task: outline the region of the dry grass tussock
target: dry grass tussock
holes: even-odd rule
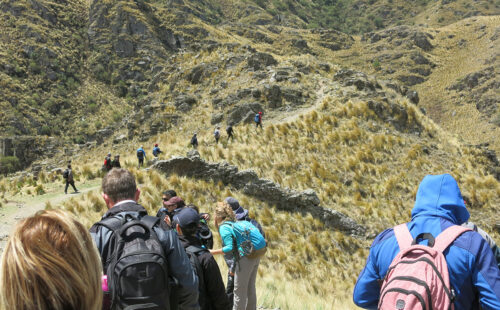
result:
[[[341,306],[345,309],[352,308],[350,297],[356,277],[362,266],[367,253],[367,243],[327,229],[321,222],[309,215],[279,211],[271,206],[255,200],[222,185],[203,181],[197,181],[174,175],[167,178],[154,171],[132,170],[138,180],[142,178],[140,203],[147,209],[149,214],[155,214],[161,203],[161,193],[164,189],[173,188],[188,202],[199,206],[202,212],[207,212],[213,216],[216,201],[230,195],[236,197],[242,205],[249,208],[251,215],[265,227],[270,247],[270,251],[262,261],[258,277],[259,304],[267,308],[296,309],[332,309],[332,305]],[[98,191],[92,191],[80,196],[76,196],[64,202],[60,205],[46,204],[47,209],[61,208],[75,214],[88,227],[100,219],[107,209]],[[225,278],[227,269],[222,259],[218,258],[219,265]],[[216,233],[216,247],[220,245],[219,237]],[[211,222],[211,229],[216,229]]]

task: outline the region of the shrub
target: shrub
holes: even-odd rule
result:
[[[0,173],[6,175],[13,172],[20,170],[22,167],[20,160],[17,157],[13,156],[0,156]]]

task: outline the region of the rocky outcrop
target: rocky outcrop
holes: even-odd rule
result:
[[[16,136],[14,137],[0,137],[0,156],[12,156],[17,157],[23,169],[30,165],[34,161],[43,157],[53,157],[57,152],[61,150],[61,143],[57,139],[41,136]]]
[[[260,200],[276,206],[280,209],[293,212],[310,213],[324,222],[327,226],[355,236],[364,236],[366,229],[344,214],[328,208],[322,207],[319,199],[314,191],[309,189],[301,192],[282,187],[270,180],[259,178],[257,174],[252,170],[245,170],[239,171],[237,167],[230,165],[226,162],[220,163],[213,163],[207,162],[201,159],[197,151],[190,151],[187,157],[178,157],[163,161],[159,161],[151,167],[168,175],[172,174],[176,174],[199,179],[209,180],[231,186],[247,195],[254,197]]]
[[[258,52],[248,58],[248,66],[254,69],[255,70],[259,70],[265,68],[265,67],[274,65],[278,64],[278,63],[275,58],[271,55],[266,53]]]
[[[414,28],[407,26],[399,26],[375,32],[368,33],[362,36],[362,41],[369,41],[373,44],[382,40],[386,40],[392,44],[398,46],[405,42],[409,42],[425,51],[429,51],[433,49],[433,45],[428,40],[433,39],[432,35]]]

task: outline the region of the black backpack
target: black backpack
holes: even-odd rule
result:
[[[67,168],[63,173],[63,178],[66,179],[69,177],[69,171]]]
[[[206,288],[205,286],[203,269],[200,262],[198,258],[199,255],[204,252],[208,252],[206,249],[191,245],[185,249],[188,256],[190,260],[190,262],[198,277],[199,283],[199,304],[201,309],[203,309],[203,305],[205,305],[207,296],[206,292]]]
[[[103,262],[103,269],[108,278],[108,285],[110,294],[111,310],[131,310],[138,309],[161,310],[169,309],[169,290],[168,267],[163,248],[153,228],[159,222],[159,218],[145,215],[141,219],[128,215],[123,219],[112,217],[106,218],[96,224],[104,226],[114,232],[110,241],[110,253],[108,261]]]

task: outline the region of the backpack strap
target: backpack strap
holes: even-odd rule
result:
[[[147,215],[143,216],[141,219],[142,223],[143,222],[152,230],[155,225],[159,222],[160,218]]]
[[[444,252],[450,245],[454,240],[462,234],[467,231],[473,231],[469,228],[456,225],[454,225],[449,227],[443,231],[437,236],[436,241],[434,247],[434,249]]]
[[[413,241],[413,238],[408,228],[406,223],[398,225],[393,228],[400,250],[401,251],[411,246]]]
[[[120,219],[116,217],[112,216],[105,218],[98,222],[96,225],[100,225],[105,227],[114,232],[116,232],[120,229],[124,222]]]

